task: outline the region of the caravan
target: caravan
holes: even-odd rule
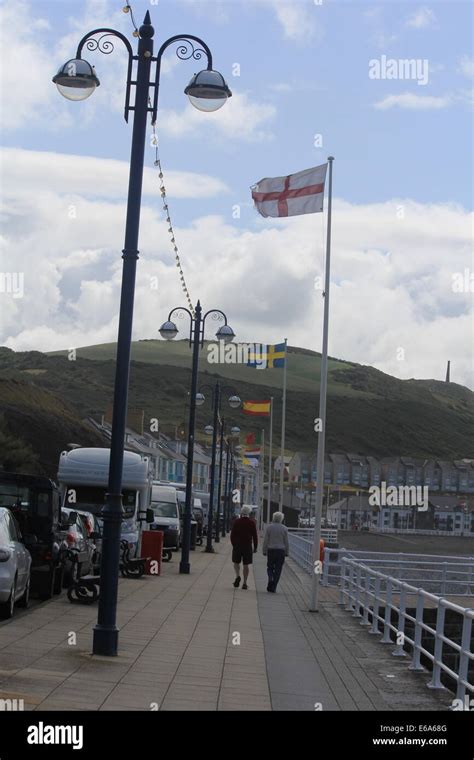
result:
[[[63,451],[59,458],[58,479],[61,496],[61,506],[88,512],[96,515],[102,525],[101,511],[105,503],[105,495],[107,490],[110,459],[110,448],[77,448],[70,451]],[[121,534],[121,538],[137,547],[141,521],[145,519],[146,510],[150,507],[152,478],[150,458],[128,451],[124,451],[122,479],[122,502],[124,511]]]

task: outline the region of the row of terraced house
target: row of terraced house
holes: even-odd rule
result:
[[[371,456],[363,456],[350,454],[329,454],[325,457],[324,484],[335,486],[350,486],[367,490],[371,486],[379,486],[383,481],[389,486],[427,486],[431,491],[466,494],[474,493],[474,460],[470,459],[449,460],[416,458],[404,456],[378,458]],[[302,452],[296,452],[286,467],[286,479],[301,486],[315,484],[317,479],[316,457]]]

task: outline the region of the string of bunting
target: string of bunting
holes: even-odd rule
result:
[[[174,252],[177,267],[180,278],[180,284],[187,300],[189,309],[195,318],[195,314],[193,304],[186,283],[183,271],[170,214],[166,193],[166,189],[164,183],[164,177],[159,154],[158,143],[158,139],[155,125],[152,125],[153,134],[151,143],[155,148],[155,159],[154,164],[159,170],[160,192],[169,232]]]
[[[163,172],[159,155],[158,140],[155,124],[152,124],[153,133],[151,143],[155,150],[155,159],[154,164],[159,170],[160,191],[167,224],[175,256],[176,264],[180,278],[180,283],[187,300],[189,308],[194,318],[195,316],[194,307],[186,284],[180,258],[170,214],[167,198]],[[136,25],[131,4],[127,3],[122,9],[124,13],[129,13],[134,29],[133,36],[138,37],[139,31]],[[149,97],[149,105],[151,108],[151,100]]]

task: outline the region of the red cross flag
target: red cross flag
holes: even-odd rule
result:
[[[285,177],[265,178],[252,187],[252,197],[259,212],[263,217],[286,217],[318,212],[322,212],[323,208],[324,189],[327,167],[327,163],[320,166],[311,168]]]

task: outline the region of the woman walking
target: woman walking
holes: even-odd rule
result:
[[[268,580],[267,591],[275,593],[281,574],[284,562],[289,553],[288,530],[282,523],[285,515],[281,512],[275,512],[272,518],[272,522],[266,528],[263,544],[263,553],[267,558],[267,568]]]

